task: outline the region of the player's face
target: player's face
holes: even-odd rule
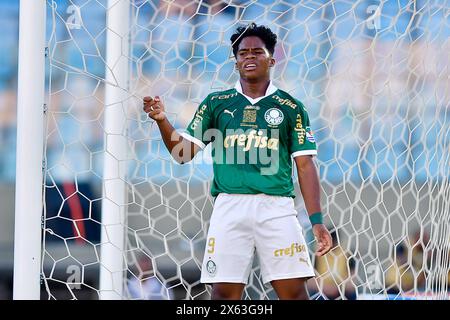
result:
[[[270,79],[269,69],[274,65],[275,61],[267,49],[263,41],[258,36],[249,36],[244,38],[243,38],[239,45],[236,57],[237,60],[236,65],[241,78],[249,80]]]

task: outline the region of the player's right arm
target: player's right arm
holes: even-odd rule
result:
[[[155,96],[154,98],[148,96],[143,99],[144,108],[143,109],[148,115],[151,118],[156,122],[160,131],[164,143],[174,160],[181,164],[188,162],[193,159],[196,154],[201,148],[194,143],[182,137],[171,124],[166,117],[164,105],[159,96]]]

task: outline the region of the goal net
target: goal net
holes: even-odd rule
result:
[[[212,173],[212,160],[207,148],[188,163],[180,166],[171,158],[162,141],[157,126],[142,110],[142,96],[159,95],[164,100],[169,120],[178,130],[183,130],[191,119],[198,104],[208,93],[232,87],[238,79],[229,40],[236,27],[252,22],[269,26],[278,36],[272,79],[276,85],[301,100],[307,108],[318,145],[317,163],[320,176],[325,223],[333,234],[335,247],[325,258],[314,257],[315,243],[297,184],[295,202],[316,271],[316,277],[307,283],[311,299],[448,299],[450,262],[450,182],[449,41],[448,8],[443,1],[418,1],[176,0],[48,0],[47,5],[47,106],[46,113],[42,276],[43,298],[55,299],[209,299],[211,288],[199,282],[206,235],[213,205],[209,190]],[[273,289],[262,284],[256,258],[243,299],[276,299]]]

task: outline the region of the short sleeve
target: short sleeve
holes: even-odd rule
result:
[[[295,119],[291,122],[293,127],[291,131],[289,150],[290,154],[294,157],[305,155],[317,155],[317,150],[316,143],[313,132],[311,128],[309,117],[303,105],[299,101],[295,113]]]
[[[209,96],[201,102],[193,118],[186,128],[186,132],[180,134],[186,139],[194,143],[203,149],[205,148],[210,141],[204,139],[206,131],[212,127],[212,119],[211,108],[209,102]]]

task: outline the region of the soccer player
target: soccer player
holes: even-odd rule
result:
[[[212,283],[212,299],[240,299],[249,277],[255,252],[258,254],[263,282],[272,286],[280,299],[309,299],[305,281],[315,275],[293,201],[295,195],[292,178],[292,158],[295,162],[301,191],[317,243],[316,255],[322,256],[332,248],[332,240],[329,232],[323,223],[320,202],[320,185],[313,157],[317,154],[315,141],[306,109],[300,101],[274,86],[270,79],[270,69],[276,64],[273,55],[277,37],[269,28],[252,23],[245,27],[239,27],[230,38],[240,78],[233,89],[209,94],[201,104],[184,133],[178,133],[166,118],[164,104],[158,96],[144,98],[144,110],[158,125],[165,145],[179,164],[189,161],[211,141],[214,177],[212,182],[211,193],[215,200],[208,233],[202,268],[201,283]]]

